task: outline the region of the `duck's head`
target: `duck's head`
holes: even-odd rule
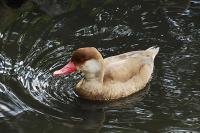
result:
[[[57,77],[61,76],[65,76],[69,74],[78,70],[82,71],[84,74],[93,73],[91,74],[96,74],[101,71],[101,70],[103,66],[103,59],[101,55],[97,49],[93,47],[87,47],[85,48],[80,48],[73,52],[71,59],[69,62],[69,63],[59,70],[55,71],[53,74],[53,76]]]

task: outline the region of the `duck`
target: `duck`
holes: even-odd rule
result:
[[[128,52],[121,54],[104,58],[102,56],[100,52],[94,47],[86,47],[77,49],[73,52],[69,62],[62,68],[52,73],[54,77],[66,76],[76,71],[80,71],[83,76],[83,78],[79,81],[74,90],[77,95],[84,99],[99,101],[103,101],[114,100],[124,98],[129,96],[143,89],[150,80],[153,72],[154,66],[154,60],[159,51],[159,47],[151,47],[145,50],[141,50]]]

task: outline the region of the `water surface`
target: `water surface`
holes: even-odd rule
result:
[[[57,132],[61,133],[68,132],[126,132],[149,133],[164,132],[200,132],[200,75],[199,63],[200,57],[200,2],[197,0],[184,0],[180,2],[173,1],[163,1],[149,0],[129,2],[113,2],[105,4],[95,2],[85,7],[83,2],[80,8],[71,7],[68,11],[65,1],[53,6],[38,4],[38,0],[34,0],[34,5],[27,3],[21,7],[14,8],[7,6],[0,10],[3,14],[0,19],[0,62],[0,131],[7,133],[50,133]],[[145,88],[144,90],[127,98],[111,102],[101,103],[93,102],[81,99],[74,93],[73,88],[81,77],[78,73],[71,74],[70,76],[57,78],[52,77],[52,72],[62,67],[70,58],[73,51],[79,47],[94,46],[106,57],[134,50],[145,49],[153,45],[160,46],[160,51],[155,61],[155,68],[152,80]]]

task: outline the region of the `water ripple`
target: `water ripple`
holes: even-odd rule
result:
[[[199,62],[200,58],[199,53],[200,30],[199,26],[199,2],[192,0],[190,6],[186,0],[180,2],[172,1],[173,2],[165,1],[156,2],[146,0],[144,3],[138,1],[130,2],[126,6],[124,1],[119,5],[115,3],[112,7],[91,8],[91,13],[79,12],[74,12],[54,17],[46,15],[38,9],[37,10],[22,12],[10,26],[0,33],[1,44],[0,63],[0,115],[2,123],[17,132],[23,131],[27,132],[26,126],[34,125],[33,130],[35,132],[39,131],[48,132],[53,130],[59,132],[73,131],[116,132],[199,132],[199,101],[200,97],[199,82]],[[147,48],[153,45],[159,45],[160,51],[155,61],[155,69],[152,80],[143,91],[122,100],[105,103],[100,103],[83,100],[72,90],[81,77],[78,73],[74,73],[69,76],[57,78],[52,77],[52,72],[60,68],[68,62],[71,57],[72,52],[77,48],[82,47],[94,46],[106,57],[134,50]]]

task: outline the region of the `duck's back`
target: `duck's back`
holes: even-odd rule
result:
[[[104,81],[105,83],[109,83],[111,81],[115,81],[124,82],[129,80],[140,72],[142,67],[146,64],[148,64],[152,66],[153,68],[154,59],[159,50],[160,49],[151,47],[150,49],[139,51],[134,51],[130,52],[115,56],[109,57],[104,59],[105,63],[105,70]],[[150,73],[149,73],[150,75],[152,74]]]

